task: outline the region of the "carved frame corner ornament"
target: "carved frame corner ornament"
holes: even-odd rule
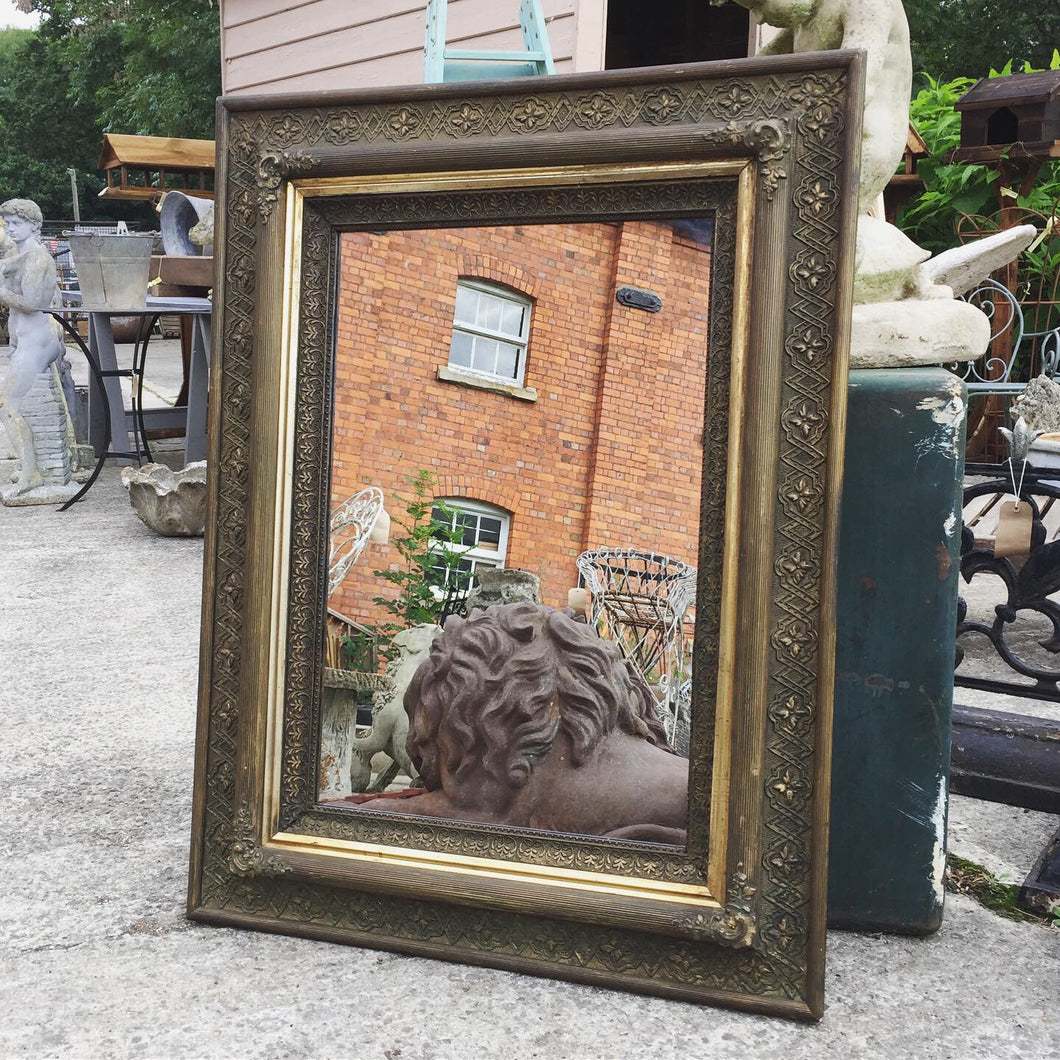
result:
[[[698,942],[711,942],[735,948],[750,947],[754,942],[757,924],[752,904],[757,889],[750,885],[742,863],[738,864],[730,882],[727,903],[717,911],[691,914],[675,919],[672,924],[678,934]]]
[[[267,223],[279,199],[279,190],[284,182],[295,176],[309,172],[319,164],[319,159],[304,151],[265,149],[259,154],[256,176],[258,209],[262,223]]]
[[[638,71],[373,91],[343,97],[237,98],[221,101],[215,337],[211,403],[211,519],[208,528],[190,909],[196,919],[302,934],[805,1018],[822,1013],[828,747],[834,643],[834,557],[842,451],[845,363],[853,258],[853,208],[862,78],[860,54],[836,53]],[[704,432],[687,847],[625,842],[328,807],[316,804],[338,247],[348,230],[677,218],[714,218]]]
[[[281,856],[265,851],[260,838],[260,828],[255,828],[249,806],[242,804],[237,812],[233,825],[233,833],[229,849],[227,863],[229,871],[234,875],[242,877],[257,876],[279,876],[292,872],[291,866]]]

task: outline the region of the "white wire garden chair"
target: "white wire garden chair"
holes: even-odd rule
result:
[[[328,595],[332,595],[348,574],[368,543],[384,505],[384,496],[379,487],[366,487],[333,509],[330,520]]]
[[[655,696],[668,737],[673,742],[677,733],[682,705],[681,687],[688,679],[688,661],[686,649],[685,617],[695,598],[697,573],[695,568],[671,557],[628,548],[591,550],[583,553],[577,559],[578,570],[590,594],[591,618],[601,636],[616,642],[623,654],[643,677]]]

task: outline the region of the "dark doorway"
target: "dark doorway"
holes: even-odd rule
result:
[[[990,115],[987,125],[987,143],[991,145],[1013,144],[1019,140],[1019,121],[1017,116],[1010,108],[1004,107]]]
[[[609,0],[607,13],[605,65],[607,69],[628,68],[743,57],[748,54],[750,15],[746,9],[732,2],[713,7],[707,0],[656,0],[647,4],[642,0]]]

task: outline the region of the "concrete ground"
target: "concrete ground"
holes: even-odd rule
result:
[[[0,651],[5,745],[0,760],[0,871],[0,1058],[211,1058],[350,1057],[354,1060],[709,1058],[856,1058],[880,1055],[934,1060],[1060,1057],[1060,930],[1004,920],[963,896],[948,895],[944,927],[928,939],[830,932],[825,1017],[816,1027],[490,970],[303,940],[192,924],[183,917],[190,823],[202,540],[160,539],[137,521],[111,465],[83,502],[61,515],[53,508],[0,508]],[[1060,820],[1047,815],[955,797],[951,806],[951,848],[1015,882],[1021,880]]]
[[[963,896],[949,896],[943,929],[928,939],[830,933],[825,1019],[815,1027],[478,968],[191,923],[183,915],[190,815],[202,541],[156,538],[132,513],[112,467],[83,502],[62,516],[53,508],[0,509],[0,640],[6,721],[0,783],[6,804],[0,823],[0,1057],[329,1057],[429,1060],[491,1058],[862,1057],[879,1054],[916,1058],[1060,1057],[1060,930],[1003,920]],[[1059,822],[1046,815],[955,797],[951,811],[953,848],[1018,881]]]

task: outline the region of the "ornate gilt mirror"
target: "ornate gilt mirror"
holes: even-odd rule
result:
[[[833,578],[849,311],[860,55],[833,54],[483,85],[368,92],[344,98],[222,99],[218,123],[223,155],[212,416],[213,448],[190,909],[192,917],[807,1017],[822,1013],[828,748],[834,631]]]

